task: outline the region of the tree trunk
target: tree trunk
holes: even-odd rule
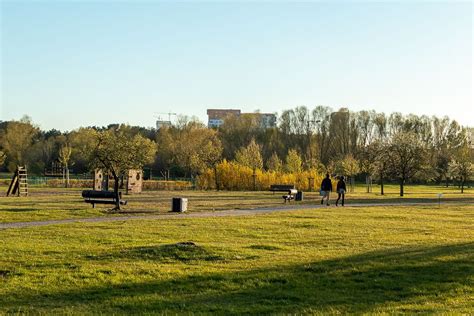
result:
[[[66,188],[69,188],[70,184],[69,170],[67,166],[66,166],[65,170],[66,176],[66,183],[65,181],[66,185],[65,184]]]
[[[381,193],[381,195],[384,195],[384,184],[383,179],[383,175],[381,172],[380,177]]]
[[[403,178],[401,178],[400,181],[400,196],[403,197],[404,195],[404,183],[405,179]]]
[[[113,174],[114,178],[114,190],[116,203],[115,204],[115,208],[112,210],[116,210],[119,211],[120,209],[120,204],[119,187],[119,177],[115,174]]]
[[[218,192],[220,188],[219,187],[218,174],[217,170],[217,167],[215,164],[214,169],[215,183],[216,189]]]
[[[253,169],[253,190],[256,191],[256,169]]]
[[[461,193],[464,193],[464,187],[465,181],[465,177],[461,177]]]
[[[445,177],[446,181],[446,188],[450,187],[449,186],[449,180],[448,176]]]
[[[124,188],[124,175],[123,175],[119,177],[120,181],[119,188],[122,189]]]

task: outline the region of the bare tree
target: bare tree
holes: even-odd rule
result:
[[[349,111],[345,108],[341,108],[340,110],[331,114],[331,118],[329,130],[331,153],[331,157],[343,157],[350,153],[351,153],[351,137],[354,135],[351,135],[351,116]]]
[[[374,119],[375,131],[376,139],[380,141],[384,141],[386,139],[388,131],[387,130],[387,119],[384,113],[376,113]]]
[[[316,130],[316,137],[317,149],[319,152],[319,161],[324,164],[328,163],[330,159],[330,141],[331,141],[329,133],[330,127],[330,120],[332,109],[328,107],[322,106],[317,106],[312,113],[313,120],[319,123],[315,124]]]
[[[470,151],[469,147],[466,143],[462,148],[460,148],[454,156],[453,160],[449,163],[449,169],[451,174],[460,180],[461,193],[464,193],[464,187],[466,183],[473,174],[474,172],[474,160]]]
[[[69,163],[71,156],[72,151],[71,147],[69,143],[67,143],[60,147],[58,158],[63,167],[63,177],[65,180],[65,187],[68,188],[69,186],[70,179],[69,178]]]
[[[415,133],[410,133],[402,132],[394,135],[387,148],[387,152],[385,153],[388,157],[387,161],[388,163],[388,168],[393,177],[399,179],[400,189],[400,196],[404,196],[404,186],[407,180],[413,177],[417,172],[421,170],[426,159],[425,154],[426,152],[421,142]]]
[[[360,169],[366,176],[367,193],[372,192],[372,178],[377,170],[377,165],[379,157],[380,151],[379,153],[380,147],[380,142],[376,141],[362,147],[359,153],[360,158],[359,163],[360,161]]]

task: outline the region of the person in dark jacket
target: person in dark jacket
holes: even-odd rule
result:
[[[336,190],[338,194],[338,197],[336,201],[336,206],[338,206],[338,203],[342,196],[342,206],[344,206],[344,200],[346,189],[346,184],[344,180],[344,176],[340,176],[340,178],[337,184],[337,188]]]
[[[332,190],[332,183],[329,174],[326,174],[326,178],[324,178],[321,184],[321,193],[322,197],[321,204],[325,203],[324,202],[324,198],[326,198],[326,205],[329,206],[329,201],[330,193]]]

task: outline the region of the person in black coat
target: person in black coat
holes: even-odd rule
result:
[[[326,196],[326,205],[329,206],[329,199],[330,193],[332,190],[332,183],[329,174],[326,174],[326,178],[324,178],[321,184],[321,193],[322,197],[321,204],[323,204],[324,199]]]
[[[338,194],[338,197],[336,201],[336,206],[338,206],[338,203],[342,196],[342,206],[344,206],[344,200],[346,189],[346,185],[344,180],[344,176],[340,176],[340,178],[337,184],[337,188],[336,190]]]

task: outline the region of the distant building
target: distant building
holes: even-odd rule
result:
[[[156,129],[158,130],[163,127],[165,126],[170,127],[172,125],[171,122],[172,121],[157,120],[156,123]]]
[[[207,109],[208,121],[208,128],[217,128],[221,126],[224,122],[225,118],[229,116],[235,116],[239,117],[244,114],[247,115],[253,115],[259,118],[260,126],[262,128],[271,128],[276,126],[276,115],[272,113],[242,113],[241,110],[231,109]]]
[[[241,112],[241,110],[229,109],[209,109],[207,110],[208,120],[208,127],[211,128],[217,128],[221,126],[224,122],[224,120],[226,117],[231,115],[240,116]]]
[[[276,122],[277,118],[275,114],[271,113],[255,113],[258,114],[260,117],[260,126],[263,128],[269,128],[276,127]]]

